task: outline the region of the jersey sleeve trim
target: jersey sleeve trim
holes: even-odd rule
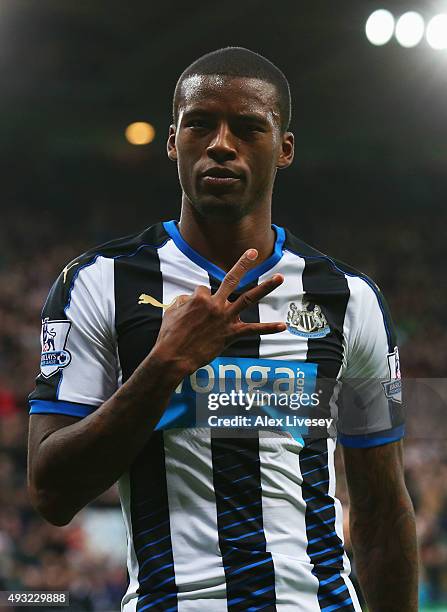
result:
[[[390,430],[383,432],[378,432],[373,434],[361,435],[351,435],[339,434],[338,437],[339,442],[344,446],[350,448],[368,448],[382,445],[397,441],[404,437],[405,427],[403,424]]]
[[[34,400],[30,400],[30,407],[29,414],[59,414],[83,418],[94,412],[97,406],[84,405],[66,401],[60,401],[40,400],[36,399]]]

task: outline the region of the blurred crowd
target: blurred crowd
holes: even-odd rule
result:
[[[10,211],[2,212],[0,267],[0,590],[23,589],[70,590],[72,610],[104,610],[116,612],[126,586],[126,571],[122,557],[91,551],[80,519],[63,528],[56,528],[44,522],[30,506],[26,492],[27,395],[31,391],[38,368],[39,351],[40,311],[51,284],[66,263],[94,244],[123,233],[119,217],[114,220],[107,210],[96,211],[82,229],[46,211]],[[320,223],[314,235],[302,236],[319,248],[367,272],[380,284],[389,302],[398,331],[403,376],[410,379],[441,379],[447,370],[447,318],[443,283],[445,214],[435,223],[423,210],[384,222],[380,215],[374,216],[358,231],[352,231],[340,217],[331,218],[327,226]],[[409,435],[406,444],[406,480],[416,511],[421,561],[421,601],[425,603],[447,603],[447,447],[443,429],[443,386],[440,380],[440,391],[422,383],[410,393]],[[339,483],[337,492],[345,508],[346,547],[350,553],[347,494],[341,457],[338,452]],[[94,503],[95,508],[119,509],[116,488],[112,488]]]

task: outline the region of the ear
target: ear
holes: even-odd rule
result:
[[[289,167],[293,161],[294,155],[294,136],[292,132],[285,132],[282,136],[282,140],[280,153],[278,157],[277,164],[277,169],[283,169]]]
[[[169,133],[167,143],[167,154],[170,160],[175,161],[177,161],[177,153],[175,141],[176,131],[176,126],[172,124],[169,128]]]

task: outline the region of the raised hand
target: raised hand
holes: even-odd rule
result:
[[[226,275],[216,293],[212,295],[208,287],[198,286],[192,295],[180,295],[165,312],[157,341],[153,350],[171,363],[176,364],[186,375],[211,361],[222,352],[224,348],[242,336],[253,335],[271,334],[285,331],[286,325],[282,322],[260,323],[244,323],[239,316],[244,309],[257,302],[277,288],[284,280],[283,275],[277,274],[241,295],[233,303],[227,299],[234,292],[243,276],[255,265],[258,253],[255,249],[248,249]]]

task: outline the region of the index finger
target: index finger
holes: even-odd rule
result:
[[[248,249],[239,259],[233,267],[226,274],[220,286],[214,295],[214,297],[224,301],[235,291],[241,279],[249,270],[253,268],[258,256],[258,251],[255,249]]]

